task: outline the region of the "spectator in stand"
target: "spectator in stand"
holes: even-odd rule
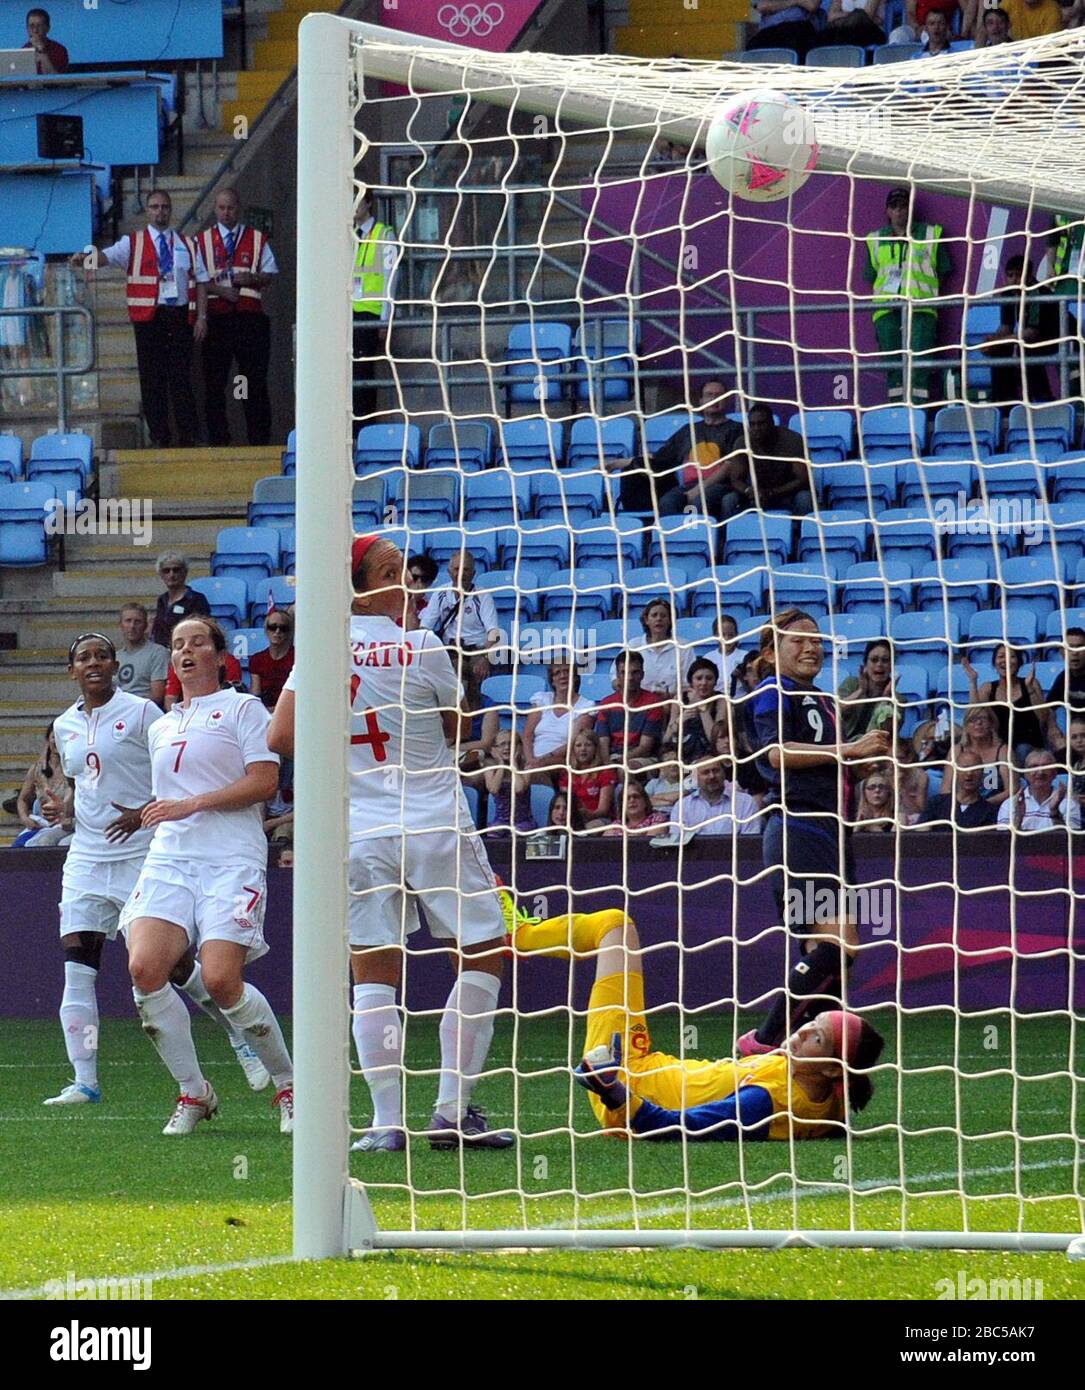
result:
[[[747,422],[750,452],[737,454],[727,465],[727,479],[730,490],[721,503],[720,514],[724,520],[740,512],[754,508],[762,510],[786,510],[797,516],[810,514],[814,505],[804,441],[798,433],[776,424],[771,407],[755,403],[748,411]]]
[[[669,816],[663,811],[654,809],[644,785],[638,778],[629,777],[621,789],[621,819],[604,830],[604,836],[614,836],[635,835],[644,833],[659,834],[665,826],[669,825]]]
[[[761,833],[760,800],[741,790],[732,779],[733,768],[723,760],[711,755],[695,768],[696,790],[681,795],[676,821],[683,835],[711,836],[756,835]]]
[[[182,618],[195,615],[210,616],[210,607],[204,595],[188,586],[187,579],[189,567],[187,558],[175,552],[165,552],[158,557],[156,567],[158,575],[165,586],[165,592],[158,597],[151,635],[151,641],[170,651],[173,628]]]
[[[1004,801],[998,810],[998,825],[1009,828],[1011,824],[1017,830],[1031,832],[1048,830],[1064,825],[1063,808],[1066,793],[1064,788],[1056,783],[1057,767],[1055,758],[1050,752],[1037,750],[1029,754],[1026,760],[1026,768],[1014,796]]]
[[[914,57],[921,59],[942,56],[951,52],[952,37],[948,17],[943,11],[931,9],[921,27],[922,50]]]
[[[271,844],[280,846],[282,850],[292,850],[294,834],[294,811],[293,760],[285,757],[280,764],[278,784],[275,795],[270,802],[265,802],[263,828]]]
[[[498,708],[488,706],[481,688],[490,671],[488,659],[484,654],[475,654],[466,658],[463,667],[463,711],[470,714],[472,722],[466,738],[461,737],[456,746],[459,770],[468,783],[477,786],[479,775],[486,764],[500,729],[500,716]]]
[[[731,695],[736,671],[748,658],[748,653],[738,650],[739,629],[736,619],[728,614],[720,614],[713,622],[713,635],[720,643],[720,651],[718,657],[713,658],[718,666],[720,674],[716,689],[721,695]],[[688,667],[695,658],[692,646],[687,656],[688,660],[686,675],[688,679]]]
[[[864,832],[891,833],[896,827],[895,793],[892,773],[889,768],[878,766],[860,784],[859,800],[855,816],[855,829]]]
[[[915,826],[920,820],[927,806],[929,783],[929,774],[925,768],[914,765],[901,766],[898,776],[899,792],[897,799],[897,818],[900,824],[907,826]]]
[[[837,693],[841,703],[842,732],[844,742],[852,742],[871,729],[893,729],[895,713],[893,660],[891,644],[883,638],[867,642],[858,676],[846,678],[839,686]]]
[[[264,627],[269,643],[268,648],[252,655],[249,660],[250,692],[260,698],[269,712],[274,709],[287,678],[294,665],[295,658],[293,617],[283,609],[273,609],[266,617]]]
[[[818,38],[817,22],[820,11],[820,0],[754,0],[760,19],[759,28],[746,44],[747,51],[762,48],[790,48],[797,52],[801,62]]]
[[[13,843],[12,848],[35,847],[52,847],[69,842],[74,832],[74,820],[66,817],[69,784],[63,770],[51,722],[46,729],[42,751],[28,769],[16,802],[16,814],[25,828]]]
[[[978,49],[1012,42],[1010,19],[1006,11],[999,6],[997,0],[993,6],[984,4],[979,28],[974,30],[975,35],[974,46]]]
[[[1049,706],[1068,706],[1071,711],[1085,710],[1085,629],[1078,627],[1067,628],[1065,664],[1063,671],[1056,676],[1051,685],[1046,698]],[[1056,709],[1052,707],[1047,730],[1048,744],[1054,752],[1062,752],[1066,745],[1066,740],[1055,719]]]
[[[1009,796],[1011,779],[1009,749],[999,736],[996,712],[988,706],[972,705],[966,710],[962,723],[961,749],[976,754],[983,766],[980,794],[996,808],[1001,806]]]
[[[1019,254],[1008,259],[1005,268],[1005,293],[1000,304],[1000,329],[977,345],[986,355],[997,359],[1024,355],[1024,376],[1021,362],[992,366],[992,400],[1007,411],[1017,402],[1048,403],[1053,399],[1046,365],[1028,361],[1029,357],[1048,355],[1056,351],[1059,335],[1059,313],[1057,301],[1051,295],[1037,291],[1031,263]]]
[[[420,617],[421,626],[430,630],[446,645],[462,652],[489,650],[497,645],[501,636],[492,593],[474,590],[475,560],[468,550],[464,550],[453,556],[448,565],[450,583],[434,591]]]
[[[653,694],[664,699],[674,698],[680,687],[681,653],[673,635],[673,610],[671,602],[663,597],[651,601],[639,616],[644,636],[634,641],[633,648],[641,653],[643,658],[643,688]]]
[[[356,216],[357,247],[353,271],[352,309],[353,313],[353,355],[354,359],[353,412],[356,422],[370,423],[366,418],[377,411],[377,376],[379,360],[385,357],[393,297],[397,254],[393,229],[377,220],[372,192],[367,188],[363,194]]]
[[[502,729],[495,735],[490,752],[493,762],[483,773],[484,789],[491,799],[486,834],[493,838],[509,838],[512,832],[527,833],[537,829],[531,802],[531,779],[523,773],[523,760],[520,739],[510,730]]]
[[[579,692],[580,674],[572,660],[564,656],[556,656],[548,667],[549,689],[531,697],[532,708],[525,721],[523,732],[523,767],[534,774],[533,780],[554,785],[556,776],[565,766],[572,737],[583,730],[591,730],[594,720],[593,703]]]
[[[992,705],[996,719],[999,740],[1009,745],[1015,769],[1022,766],[1029,752],[1045,747],[1044,727],[1051,713],[1045,706],[1045,698],[1033,670],[1023,680],[1019,675],[1022,664],[1022,653],[1011,646],[1001,646],[995,651],[994,666],[999,679],[979,685],[977,672],[966,656],[961,662],[969,684],[969,704]]]
[[[150,699],[161,707],[164,701],[165,685],[169,667],[169,652],[167,648],[148,639],[148,610],[142,603],[130,602],[122,606],[119,616],[119,625],[124,640],[118,649],[119,666],[116,681],[117,688],[129,694]]]
[[[966,750],[958,753],[952,792],[943,792],[929,799],[918,823],[922,826],[936,826],[943,829],[948,822],[962,829],[973,829],[992,826],[996,823],[998,811],[980,795],[982,770],[978,756]]]
[[[715,693],[720,673],[715,663],[705,658],[697,658],[690,667],[687,686],[682,701],[673,705],[671,718],[663,737],[662,754],[667,755],[677,754],[682,765],[691,766],[714,754],[713,737],[715,726],[727,714],[727,702]]]
[[[1008,14],[1013,41],[1020,42],[1059,32],[1063,26],[1062,10],[1056,0],[1000,0],[1001,8]]]
[[[856,45],[862,47],[882,45],[888,41],[884,28],[884,0],[831,0],[825,27],[812,45],[812,49],[829,45]]]
[[[69,52],[64,46],[48,37],[52,25],[49,12],[41,8],[33,8],[28,11],[26,18],[26,28],[29,40],[22,47],[36,50],[36,67],[38,75],[56,75],[65,73],[69,66]]]
[[[1085,0],[1057,0],[1060,10],[1062,29],[1074,29],[1085,25]]]
[[[659,515],[680,514],[688,508],[696,508],[718,519],[721,502],[728,490],[725,473],[728,456],[741,444],[741,427],[727,418],[727,388],[722,381],[708,380],[702,387],[700,401],[701,422],[683,426],[670,436],[654,454],[637,468],[638,460],[623,458],[605,460],[606,471],[624,471],[621,481],[621,502],[625,511],[655,511]]]
[[[570,794],[580,811],[587,830],[601,829],[613,822],[615,810],[615,793],[618,782],[618,770],[602,761],[599,739],[591,729],[584,729],[573,736],[569,756],[569,768],[560,770],[558,778],[558,789]]]
[[[602,761],[618,764],[626,768],[639,768],[652,761],[664,729],[664,706],[656,695],[643,689],[644,659],[642,651],[632,650],[619,655],[615,664],[619,689],[600,703],[596,710],[594,732],[598,736]]]
[[[905,301],[910,301],[911,317],[910,351],[914,356],[911,375],[911,399],[915,405],[925,405],[931,398],[931,370],[927,360],[937,341],[937,308],[931,301],[939,296],[941,285],[952,271],[952,263],[942,239],[942,226],[913,220],[911,196],[908,187],[891,188],[886,200],[886,223],[867,237],[864,277],[871,286],[874,303],[872,318],[879,351],[895,360],[886,368],[887,401],[892,404],[904,401],[903,369],[899,360],[904,347]]]
[[[585,827],[580,810],[575,800],[571,800],[565,792],[558,791],[550,802],[545,830],[571,831],[575,833],[583,832]]]
[[[1070,798],[1068,806],[1067,822],[1072,830],[1081,830],[1085,821],[1085,714],[1071,715],[1069,727],[1069,748]]]
[[[430,597],[429,593],[439,573],[439,567],[429,554],[422,552],[409,557],[407,564],[408,610],[408,630],[415,629],[421,625],[421,615],[426,607]]]
[[[234,394],[229,381],[230,366],[236,360],[238,373],[246,388],[242,398],[248,446],[267,446],[271,433],[271,407],[267,384],[271,341],[270,321],[263,309],[262,290],[272,283],[279,270],[265,234],[240,221],[241,205],[237,190],[228,186],[217,192],[214,205],[215,222],[198,237],[203,264],[209,279],[207,294],[207,335],[202,347],[206,416],[211,447],[227,447],[230,442],[225,400],[228,388]]]
[[[645,787],[654,808],[669,813],[679,800],[684,791],[694,791],[696,786],[696,780],[691,770],[684,774],[677,761],[665,761],[653,768],[655,775],[646,781]]]
[[[133,324],[143,411],[153,448],[168,448],[171,444],[170,408],[172,404],[177,441],[182,448],[197,444],[198,424],[192,381],[193,344],[204,340],[207,332],[207,274],[194,239],[171,229],[172,203],[169,194],[155,188],[145,199],[150,224],[97,253],[107,264],[126,269],[128,314]],[[81,250],[71,257],[72,268],[85,270],[88,279],[92,278],[98,262]]]

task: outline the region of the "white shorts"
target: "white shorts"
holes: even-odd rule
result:
[[[269,950],[262,931],[266,905],[266,873],[261,869],[215,865],[182,859],[173,863],[146,862],[120,917],[120,929],[125,932],[138,918],[159,918],[180,925],[197,951],[208,940],[226,940],[245,947],[248,962],[259,958]]]
[[[400,944],[405,937],[418,929],[417,902],[423,907],[432,936],[471,945],[504,937],[504,923],[493,872],[478,835],[437,830],[353,841],[350,850],[350,944],[355,947],[375,947]]]
[[[116,936],[121,911],[136,885],[145,857],[145,851],[134,857],[107,861],[97,861],[88,856],[69,852],[64,863],[62,882],[62,895],[59,906],[61,935],[86,931],[99,933],[111,940]]]

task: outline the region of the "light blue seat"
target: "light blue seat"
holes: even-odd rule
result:
[[[553,519],[528,518],[515,530],[505,531],[501,551],[501,564],[506,568],[525,562],[538,571],[547,572],[556,568],[569,568],[571,549],[571,537],[568,528]]]
[[[674,597],[671,592],[666,569],[662,566],[654,565],[626,569],[622,575],[618,600],[619,610],[629,619],[637,619],[649,604],[661,597],[670,600]]]
[[[297,457],[297,429],[291,429],[288,434],[287,444],[281,455],[281,471],[283,475],[296,475]]]
[[[48,539],[46,531],[47,507],[58,495],[53,481],[0,482],[0,566],[33,566],[44,564],[47,557]]]
[[[575,420],[570,431],[566,462],[568,469],[601,469],[605,459],[634,457],[635,452],[635,422],[630,416],[617,416],[602,418],[584,416]]]
[[[355,529],[361,531],[381,526],[387,518],[387,484],[384,476],[368,476],[355,479],[352,486],[352,516]]]
[[[954,611],[964,623],[981,607],[989,602],[991,588],[987,562],[980,557],[966,557],[932,562],[922,567],[917,578],[916,600],[920,611]]]
[[[799,61],[799,56],[796,50],[784,47],[764,48],[725,53],[723,56],[724,60],[756,65],[790,64],[795,66]]]
[[[806,63],[808,67],[818,66],[833,67],[860,68],[865,65],[865,48],[855,45],[842,44],[838,45],[826,45],[812,49],[807,53]]]
[[[922,665],[932,677],[954,665],[960,634],[960,620],[956,614],[937,612],[906,612],[893,619],[890,630],[894,645],[896,661],[901,664]]]
[[[543,471],[560,466],[563,455],[562,427],[559,422],[539,416],[531,416],[510,420],[504,420],[499,423],[499,462],[515,471]]]
[[[1019,452],[1031,458],[1051,460],[1058,458],[1071,450],[1074,433],[1074,414],[1072,405],[1061,404],[1029,406],[1020,403],[1012,408],[1008,421],[1006,437],[1006,451],[1010,453]]]
[[[450,469],[419,471],[399,470],[392,475],[389,497],[396,509],[397,517],[412,530],[419,525],[440,524],[453,524],[460,518],[459,477]]]
[[[436,467],[453,468],[462,473],[474,473],[489,467],[493,457],[493,426],[487,421],[454,419],[446,423],[439,423],[431,426],[427,439],[425,465],[427,469]]]
[[[809,612],[811,616],[820,621],[826,618],[833,606],[833,578],[822,566],[805,562],[771,566],[768,575],[768,585],[772,608],[777,611],[790,607],[797,607]]]
[[[203,594],[207,601],[213,617],[232,628],[259,625],[267,614],[266,601],[249,624],[249,616],[251,605],[249,588],[246,581],[235,577],[190,579],[190,587]],[[264,578],[256,581],[266,587],[272,581]]]
[[[646,533],[642,521],[626,514],[577,527],[573,537],[573,547],[577,565],[587,565],[603,560],[619,570],[626,567],[634,568],[643,563]]]
[[[905,707],[899,734],[903,737],[908,737],[927,715],[927,707],[930,691],[930,674],[924,666],[911,663],[895,663],[894,669],[896,700]]]
[[[295,579],[284,575],[274,575],[263,579],[251,579],[247,581],[248,603],[248,623],[253,626],[263,622],[270,608],[287,608],[295,604],[297,599]]]
[[[296,522],[296,478],[292,476],[280,476],[272,475],[257,480],[253,488],[253,496],[248,508],[248,522],[250,526],[294,526]]]
[[[1060,606],[1063,596],[1060,573],[1052,554],[1033,551],[1028,554],[1007,559],[1003,564],[1001,577],[1005,586],[1005,601],[1011,613],[1027,612],[1033,614],[1040,623],[1046,623],[1047,617]]]
[[[244,627],[235,629],[229,636],[229,650],[239,661],[245,674],[248,675],[250,657],[268,649],[270,642],[264,627]]]
[[[477,570],[484,571],[498,567],[499,550],[504,532],[483,522],[470,522],[462,525],[438,527],[409,527],[412,551],[423,550],[430,554],[439,566],[446,566],[451,558],[465,549],[474,557]]]
[[[539,784],[532,784],[530,788],[530,797],[532,816],[537,826],[543,828],[547,825],[549,816],[550,808],[556,794],[555,787]]]
[[[694,411],[681,410],[667,412],[660,415],[644,417],[643,432],[645,449],[651,457],[679,430],[688,428],[703,421],[703,415]]]
[[[895,406],[882,406],[863,412],[861,423],[861,443],[863,458],[872,463],[881,460],[888,461],[918,457],[925,451],[927,436],[927,416],[919,407]]]
[[[593,653],[597,663],[604,666],[609,674],[610,665],[620,652],[627,649],[635,638],[643,635],[638,622],[629,623],[623,618],[605,620],[595,625],[593,632]]]
[[[905,561],[910,564],[914,573],[925,564],[938,557],[938,537],[934,523],[923,508],[899,508],[885,510],[877,519],[877,534],[875,545],[883,560]]]
[[[533,623],[541,614],[541,603],[540,580],[537,573],[522,566],[519,570],[497,569],[476,576],[475,586],[478,591],[489,592],[494,600],[499,622],[503,629],[511,631],[521,619]]]
[[[1057,610],[1049,615],[1044,626],[1044,636],[1047,646],[1043,653],[1044,659],[1062,661],[1064,657],[1065,634],[1068,630],[1076,627],[1085,630],[1085,607],[1075,607]]]
[[[907,61],[917,56],[922,49],[922,45],[918,43],[887,43],[873,48],[873,63],[877,65]]]
[[[793,414],[788,421],[788,428],[802,435],[806,443],[808,457],[812,463],[827,463],[842,462],[852,455],[855,445],[855,416],[849,409],[823,409],[819,410],[806,410]]]
[[[739,619],[763,612],[766,606],[766,570],[762,568],[755,569],[743,564],[718,566],[691,588],[688,606],[691,618],[709,617],[714,619],[719,613],[727,613]]]
[[[992,660],[996,648],[1007,643],[1016,648],[1031,649],[1036,646],[1038,625],[1035,614],[1030,612],[991,609],[978,611],[969,619],[968,630],[969,657],[973,660]],[[1023,652],[1024,660],[1031,660],[1033,653],[1029,650]]]
[[[589,622],[601,622],[607,620],[613,611],[615,594],[612,574],[604,569],[583,568],[570,570],[558,570],[549,575],[543,597],[543,622],[563,622],[573,618],[581,626]]]
[[[713,563],[716,541],[714,526],[707,522],[682,515],[660,517],[656,526],[649,534],[648,553],[648,564],[668,564],[674,562],[694,561],[708,567]]]
[[[597,705],[615,693],[614,681],[609,671],[597,670],[583,676],[580,683],[580,694]]]
[[[799,525],[798,558],[800,562],[817,562],[839,577],[852,565],[862,561],[870,542],[871,526],[861,513],[847,510],[820,512],[819,517],[804,519]]]
[[[534,478],[533,494],[535,515],[540,518],[555,518],[566,521],[573,527],[594,521],[603,512],[605,504],[604,480],[601,474],[582,472],[569,474],[562,473]]]
[[[878,615],[872,612],[862,612],[844,613],[836,612],[829,615],[827,629],[835,643],[860,652],[868,642],[886,637],[889,627]]]
[[[1085,509],[1080,502],[1052,503],[1048,509],[1049,523],[1047,519],[1040,523],[1038,539],[1033,540],[1031,548],[1048,552],[1053,545],[1063,576],[1069,578],[1076,572],[1077,565],[1085,555]]]
[[[721,644],[713,635],[714,618],[709,616],[702,617],[687,617],[678,619],[674,626],[675,639],[684,647],[705,647],[712,646],[716,652],[717,664]]]
[[[515,708],[524,714],[530,710],[532,697],[543,692],[547,687],[546,679],[533,672],[518,672],[512,675],[496,675],[485,678],[479,686],[485,707]]]
[[[1077,499],[1085,499],[1085,453],[1067,454],[1051,465],[1047,471],[1053,483],[1053,497],[1056,502],[1067,502]]]
[[[967,459],[947,458],[943,462],[928,459],[907,461],[898,467],[901,507],[926,507],[928,498],[932,506],[940,498],[958,499],[961,493],[967,501],[975,489],[977,473],[976,465]]]
[[[752,511],[748,511],[729,520],[724,526],[723,558],[725,564],[731,565],[742,559],[752,559],[757,564],[783,564],[790,559],[792,544],[792,522],[790,517]]]
[[[868,617],[880,624],[881,633],[887,632],[890,619],[912,605],[912,567],[907,561],[864,562],[851,566],[845,573],[838,594],[839,605],[845,614]]]
[[[272,527],[238,527],[225,528],[219,531],[210,564],[212,576],[234,577],[247,581],[251,578],[265,578],[279,570],[281,557],[281,545],[279,531]]]
[[[1001,420],[998,408],[954,405],[943,407],[936,412],[929,450],[933,457],[985,457],[997,452],[1001,433]]]
[[[980,496],[992,497],[1001,496],[1013,498],[1025,496],[1037,499],[1046,496],[1046,482],[1041,465],[1033,461],[1003,454],[994,456],[981,462],[979,473],[979,486]]]
[[[513,325],[509,333],[505,358],[506,372],[515,379],[507,389],[509,402],[538,402],[559,400],[563,394],[562,374],[572,369],[572,331],[567,324],[543,321]]]
[[[632,354],[639,346],[639,325],[624,319],[590,319],[577,328],[573,342],[578,378],[576,385],[576,399],[601,404],[606,401],[629,401],[632,397],[632,377],[623,375],[634,371]]]
[[[856,510],[865,515],[893,506],[896,496],[898,469],[894,463],[871,465],[843,463],[822,465],[815,468],[813,474],[819,495],[828,509]]]
[[[279,528],[281,555],[280,561],[282,572],[287,575],[293,575],[296,570],[296,533],[295,528],[289,527]]]
[[[532,477],[523,473],[515,473],[506,468],[498,468],[468,475],[463,480],[464,511],[467,521],[485,521],[497,526],[514,526],[531,515],[532,499]]]
[[[421,431],[417,425],[391,422],[364,426],[359,429],[356,441],[354,459],[356,472],[397,465],[408,468],[417,468],[421,461]]]
[[[963,388],[968,398],[982,400],[989,399],[992,387],[992,360],[981,352],[978,345],[1001,329],[1001,309],[999,303],[982,303],[969,306],[966,312],[964,337],[967,350],[965,358]]]
[[[32,440],[30,456],[26,464],[27,481],[48,481],[55,485],[58,496],[64,498],[70,493],[76,498],[81,498],[93,469],[92,456],[93,445],[90,436],[81,432],[62,434],[54,432]]]
[[[21,438],[15,435],[5,434],[0,434],[0,482],[12,482],[23,478],[23,451]]]

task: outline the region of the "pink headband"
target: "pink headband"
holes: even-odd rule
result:
[[[849,1066],[854,1065],[855,1057],[863,1027],[862,1020],[858,1015],[840,1010],[828,1011],[832,1036],[834,1057],[846,1062]]]

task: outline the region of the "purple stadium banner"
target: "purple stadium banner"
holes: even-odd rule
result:
[[[852,1001],[861,1007],[898,1001],[907,1008],[959,1006],[964,1012],[1009,1007],[1025,1012],[1070,1008],[1085,1010],[1085,860],[1063,831],[1019,840],[1012,864],[1009,834],[993,830],[962,838],[955,857],[949,834],[915,831],[901,838],[898,883],[891,836],[856,836],[857,879],[884,907],[861,927],[862,951],[851,980]],[[755,1005],[784,980],[786,944],[761,867],[759,843],[740,843],[734,867],[727,846],[693,842],[679,863],[675,852],[640,847],[625,859],[620,842],[576,845],[573,862],[510,860],[508,843],[490,847],[496,871],[515,885],[529,910],[549,913],[626,906],[648,948],[644,968],[649,1006],[678,1002],[688,1009],[702,1009],[736,996],[744,1007]],[[58,1006],[63,978],[56,909],[63,855],[56,850],[3,851],[5,909],[0,927],[0,949],[7,967],[0,975],[0,1017],[51,1017]],[[277,868],[269,871],[268,955],[249,972],[279,1010],[290,1012],[292,872]],[[529,1013],[566,1003],[568,966],[556,960],[525,958],[507,978],[502,1002]],[[415,1009],[440,1009],[447,994],[450,970],[446,959],[410,960],[407,1002]],[[108,948],[99,989],[103,1015],[130,1016],[133,1010],[122,947]],[[576,1006],[585,1007],[592,971],[584,964],[577,969]],[[687,948],[680,966],[678,940]]]

